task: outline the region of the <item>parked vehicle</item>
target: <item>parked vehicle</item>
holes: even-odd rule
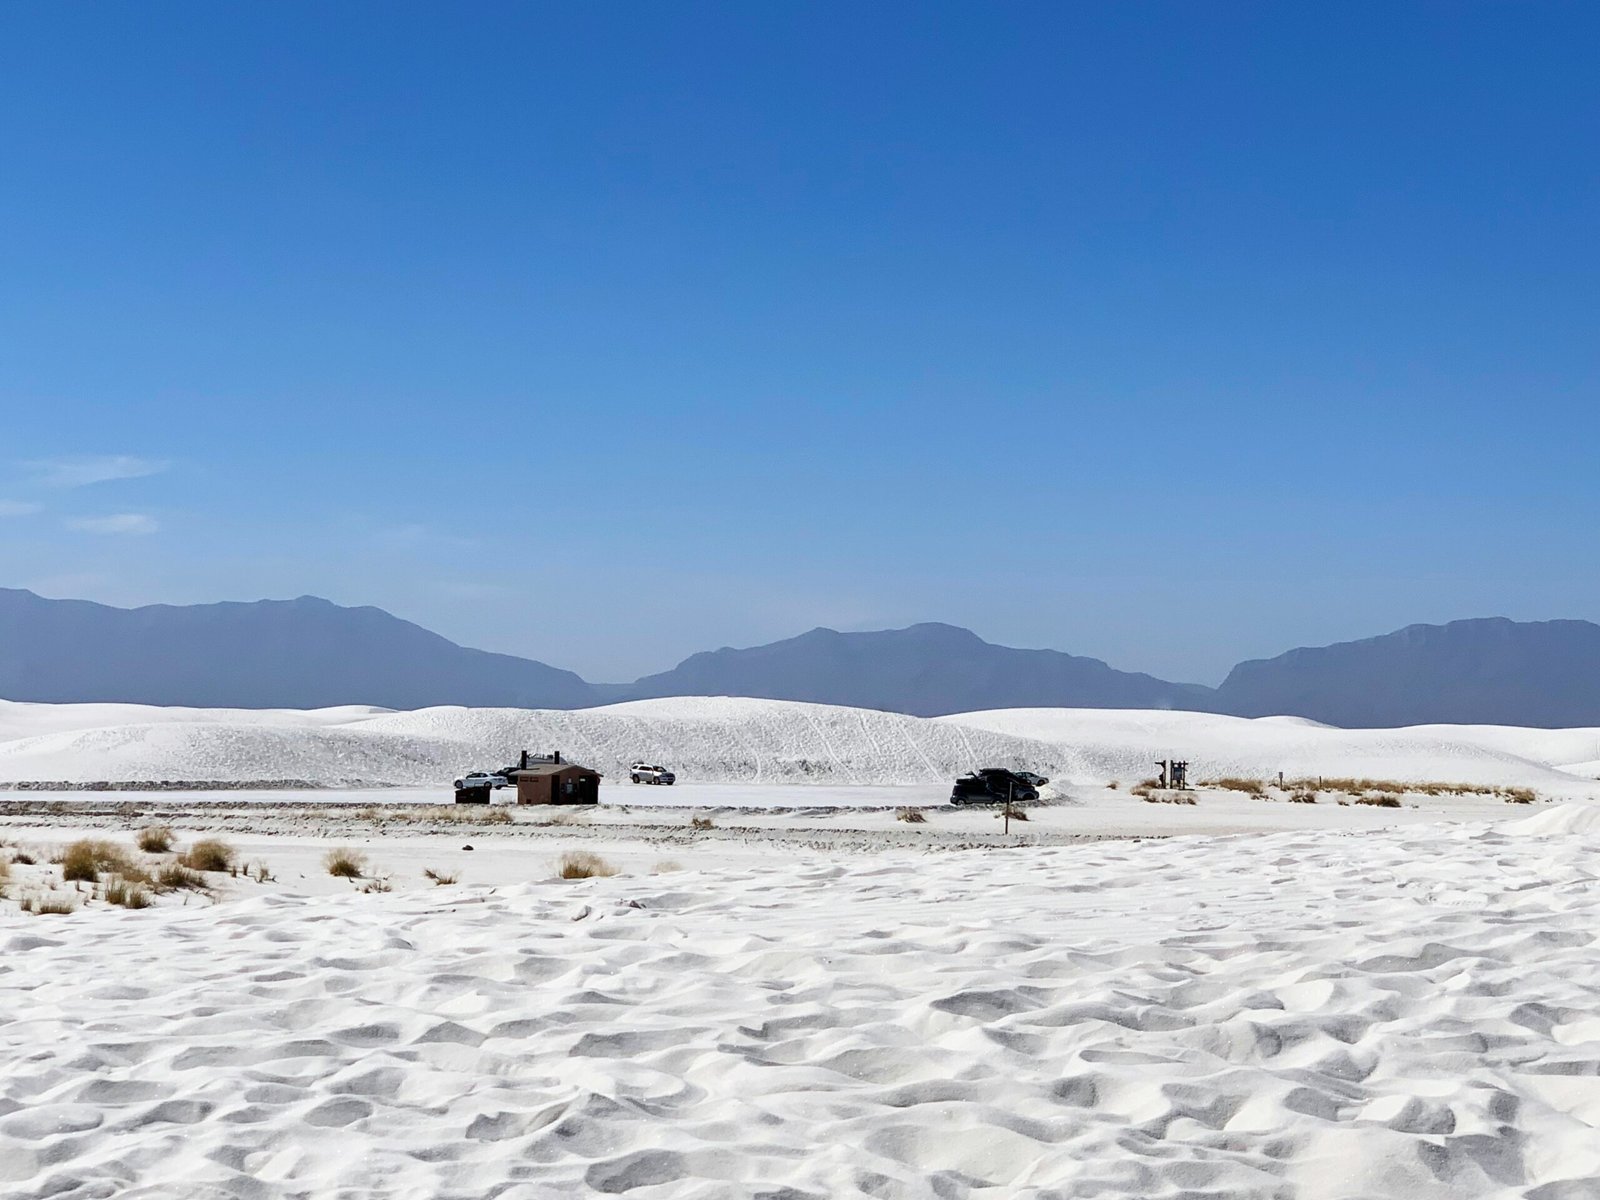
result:
[[[1001,768],[984,768],[959,778],[955,782],[950,799],[952,804],[985,804],[1004,803],[1009,799],[1016,802],[1030,802],[1039,799],[1037,787],[1014,772]]]
[[[1014,771],[1013,774],[1019,779],[1031,785],[1036,788],[1041,788],[1049,782],[1049,778],[1027,771]]]
[[[503,774],[483,772],[471,772],[455,781],[454,786],[457,790],[469,790],[479,788],[499,789],[509,786],[509,779]]]
[[[675,773],[661,766],[640,761],[630,765],[630,781],[635,784],[644,783],[671,786],[676,780]]]

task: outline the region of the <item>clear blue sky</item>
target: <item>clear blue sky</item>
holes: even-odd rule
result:
[[[385,607],[465,643],[537,657],[602,680],[633,678],[707,646],[761,642],[821,624],[861,629],[944,619],[1008,644],[1057,647],[1174,678],[1214,682],[1235,659],[1456,616],[1600,617],[1600,107],[1595,86],[1600,7],[1593,4],[753,4],[39,3],[0,6],[0,584],[124,604],[315,594]]]

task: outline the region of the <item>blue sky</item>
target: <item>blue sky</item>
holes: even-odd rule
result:
[[[1593,64],[1600,9],[1588,4],[640,4],[11,3],[0,20],[0,584],[124,604],[315,595],[384,607],[468,644],[532,656],[608,681],[664,668],[697,648],[765,641],[819,625],[860,629],[946,619],[1008,644],[1057,647],[1173,678],[1212,682],[1236,659],[1464,615],[1600,618],[1600,396],[1600,176]]]

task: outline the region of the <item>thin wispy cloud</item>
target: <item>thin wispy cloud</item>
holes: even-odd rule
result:
[[[57,488],[77,488],[105,482],[146,477],[161,473],[171,465],[168,461],[125,455],[98,455],[62,457],[30,461],[22,464],[34,474],[36,482],[43,486]]]
[[[42,511],[42,505],[31,502],[0,500],[0,518],[29,516]]]
[[[161,526],[154,518],[146,514],[136,513],[122,513],[96,517],[86,517],[70,519],[66,523],[69,528],[83,532],[108,535],[144,535],[156,533]]]

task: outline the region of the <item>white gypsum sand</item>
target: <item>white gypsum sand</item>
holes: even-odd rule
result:
[[[217,906],[2,920],[0,1186],[7,1196],[553,1196],[1229,1197],[1235,1200],[1486,1199],[1572,1200],[1600,1177],[1600,944],[1600,809],[1570,806],[1498,826],[1416,826],[1358,833],[1324,831],[938,855],[890,854],[835,861],[774,856],[701,869],[572,881],[543,877],[515,886],[443,886],[404,894],[268,895]]]
[[[665,762],[688,784],[873,786],[942,784],[976,766],[1005,765],[1037,771],[1065,785],[1129,784],[1153,773],[1155,758],[1189,759],[1194,779],[1223,776],[1329,776],[1526,786],[1559,796],[1593,794],[1600,752],[1600,729],[1546,730],[1475,726],[1433,726],[1388,730],[1341,730],[1294,718],[1246,719],[1180,712],[1052,709],[1012,710],[929,719],[836,706],[731,698],[674,698],[571,711],[441,708],[404,712],[352,707],[315,711],[167,709],[128,705],[49,705],[0,702],[0,784],[43,782],[212,781],[220,784],[284,779],[331,787],[386,785],[440,787],[467,770],[501,767],[522,750],[560,750],[620,783],[634,758]]]

